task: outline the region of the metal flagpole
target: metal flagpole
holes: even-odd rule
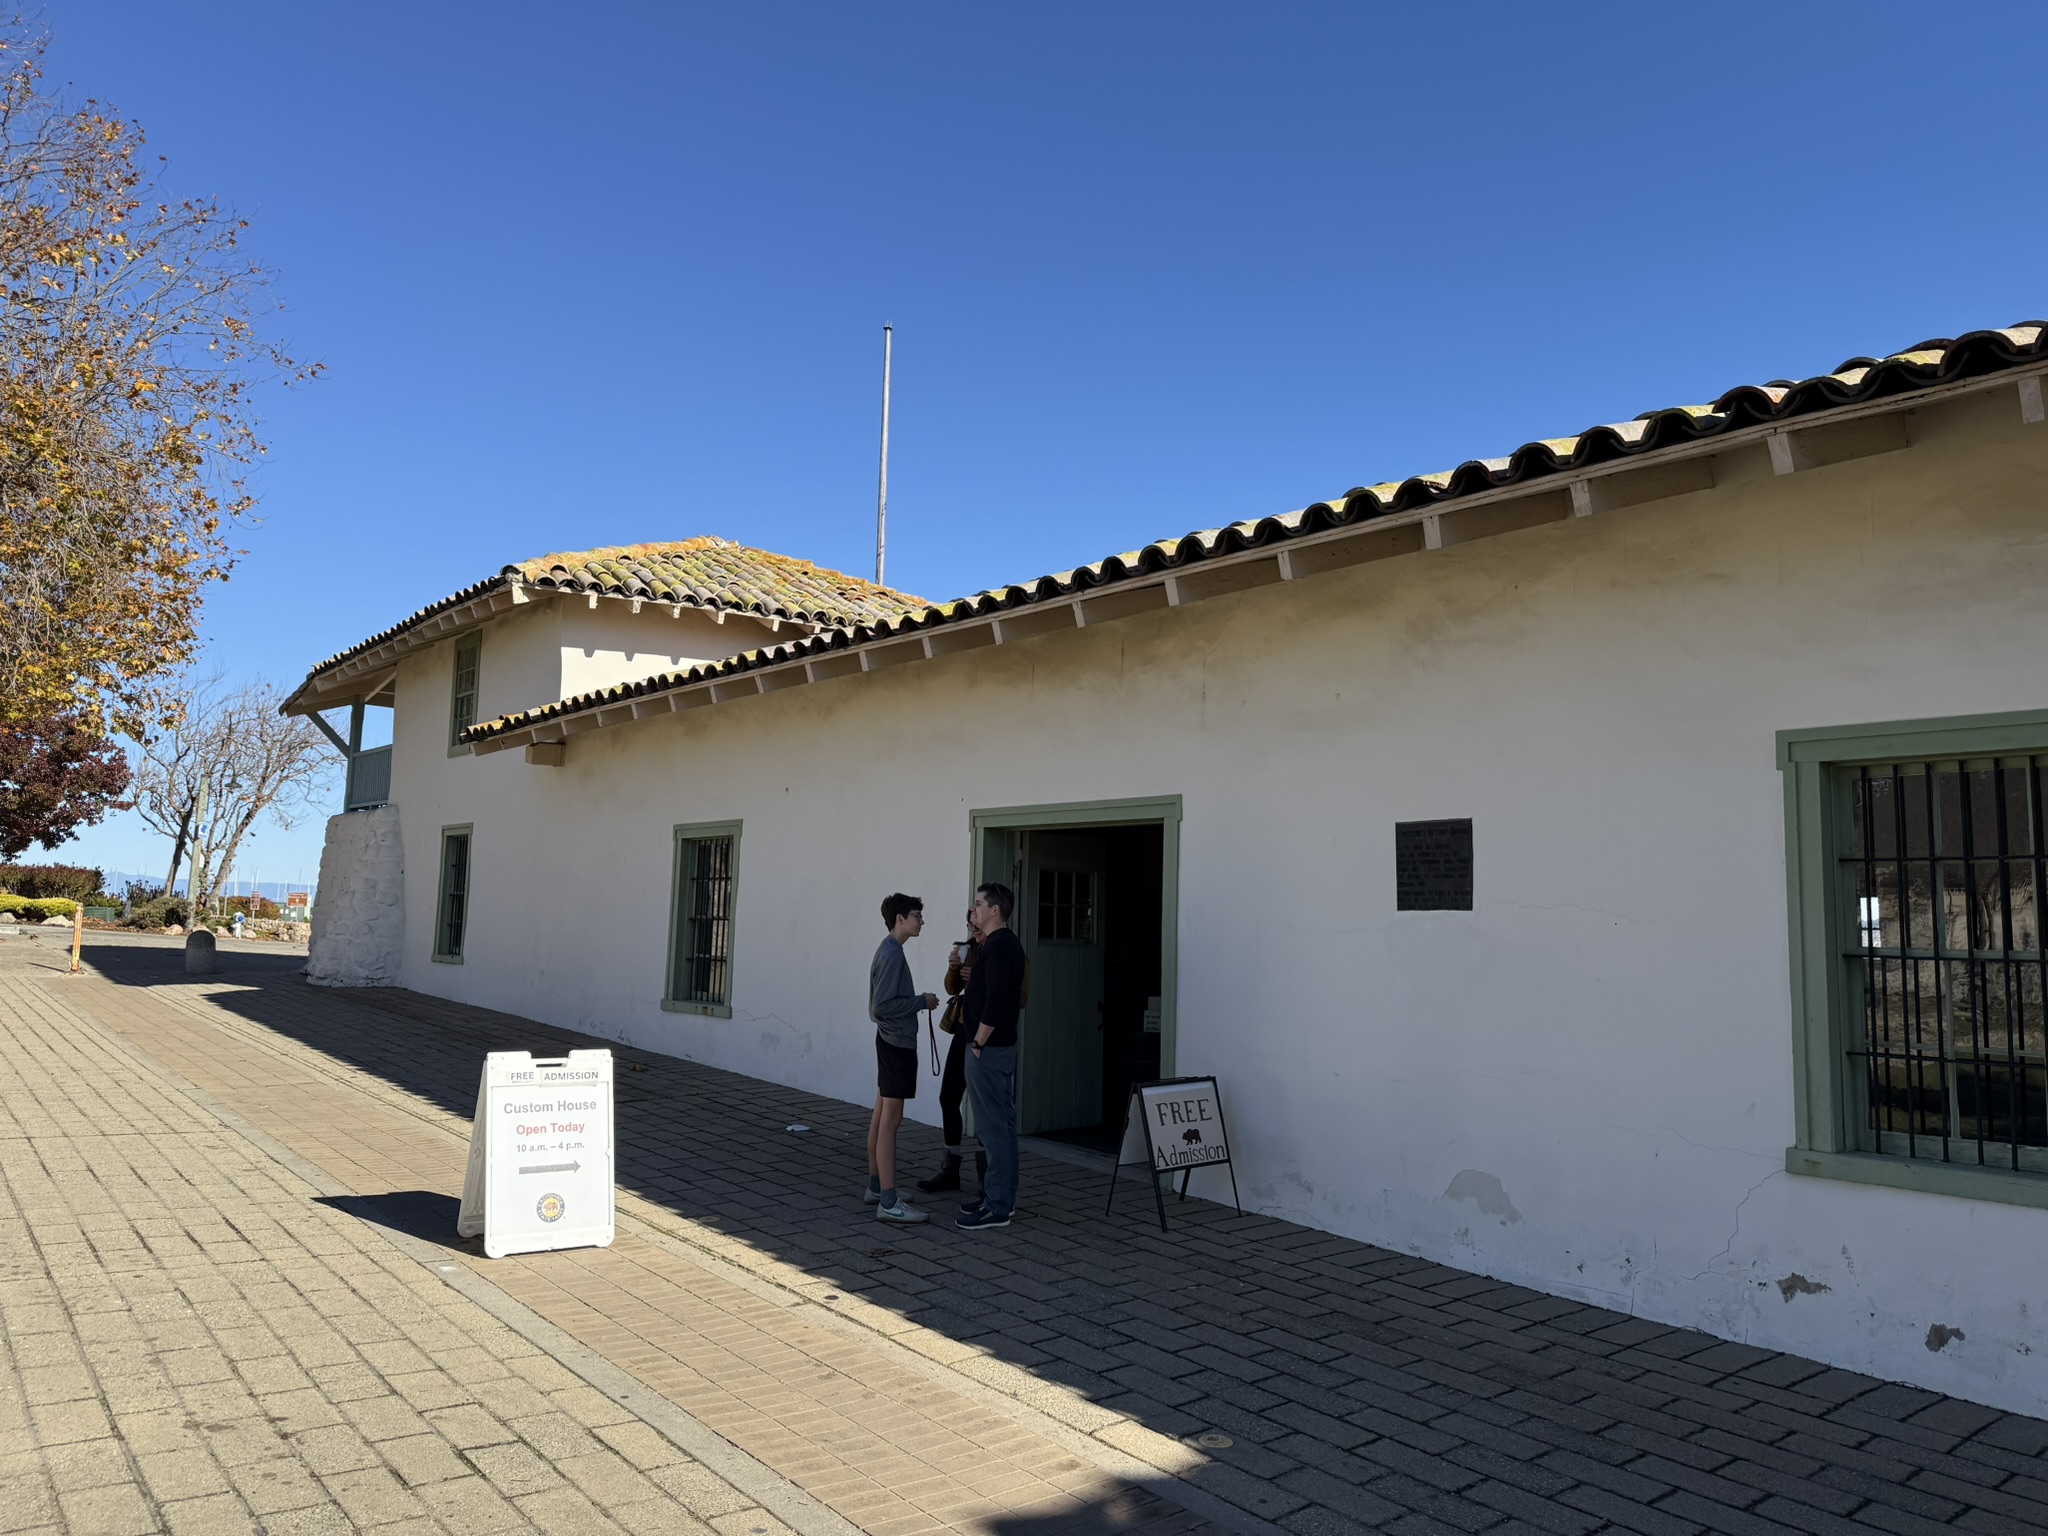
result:
[[[884,324],[884,367],[875,563],[875,583],[879,586],[884,584],[888,463],[892,326]]]

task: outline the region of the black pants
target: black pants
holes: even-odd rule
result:
[[[956,1150],[962,1146],[964,1131],[962,1104],[965,1093],[965,1070],[968,1053],[968,1035],[964,1026],[951,1036],[939,1091],[944,1136],[946,1148]]]

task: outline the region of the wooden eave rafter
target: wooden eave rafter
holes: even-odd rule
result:
[[[1822,412],[1787,423],[1762,424],[1580,470],[1567,471],[1268,545],[983,614],[901,629],[841,649],[797,655],[721,676],[701,677],[626,700],[606,699],[471,743],[481,755],[656,715],[882,669],[1059,630],[1083,627],[1404,554],[1446,548],[1542,524],[1621,510],[1713,488],[1715,458],[1762,446],[1780,475],[1908,447],[1907,413],[1935,402],[1998,390],[2016,390],[2023,423],[2044,422],[2044,369],[1965,380]]]
[[[312,674],[283,705],[284,714],[304,714],[355,703],[388,705],[394,702],[394,688],[398,662],[410,654],[529,600],[526,589],[508,583],[441,610],[405,627],[377,645],[356,652]]]
[[[630,612],[639,613],[645,606],[679,618],[686,613],[708,612],[721,625],[730,617],[754,620],[776,635],[789,631],[804,639],[827,628],[815,622],[708,605],[665,601],[617,592],[583,592],[510,582],[426,616],[373,647],[358,651],[310,676],[284,705],[286,714],[306,714],[357,703],[388,706],[393,704],[397,663],[406,656],[480,624],[495,615],[544,597],[584,600],[594,610],[602,599],[628,603]]]

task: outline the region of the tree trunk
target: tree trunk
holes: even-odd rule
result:
[[[175,879],[183,863],[193,815],[193,805],[188,802],[180,821],[169,868],[162,892],[168,896],[174,892]]]
[[[239,848],[239,844],[260,812],[259,808],[252,808],[236,825],[222,854],[217,874],[213,882],[216,886],[224,885]]]
[[[174,876],[190,841],[197,838],[206,813],[209,784],[202,776],[192,802],[188,805],[183,821],[172,868]],[[194,900],[198,897],[197,885],[203,882],[203,850],[195,846],[192,850],[195,879],[187,885]],[[173,894],[172,885],[167,881],[165,895]]]

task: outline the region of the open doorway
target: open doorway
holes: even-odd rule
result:
[[[1112,1151],[1118,1144],[1131,1086],[1171,1072],[1179,805],[1177,799],[976,813],[978,880],[1002,880],[1018,894],[1015,926],[1030,963],[1030,997],[1020,1025],[1018,1104],[1020,1132]]]

